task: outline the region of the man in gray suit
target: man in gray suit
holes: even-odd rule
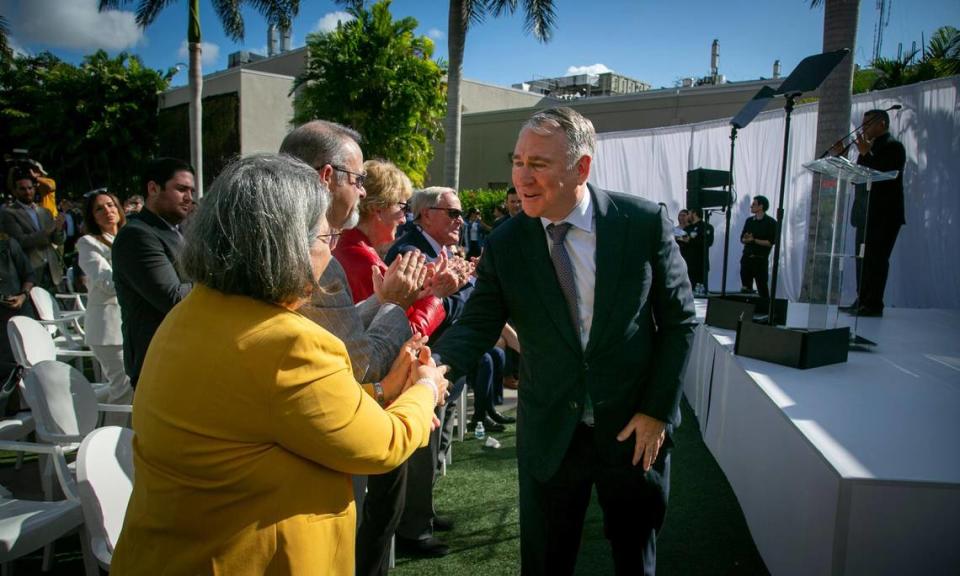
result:
[[[14,173],[12,180],[14,201],[1,212],[0,225],[3,232],[15,239],[26,254],[33,269],[35,283],[52,293],[57,292],[56,287],[62,279],[62,266],[56,246],[64,243],[63,216],[53,217],[49,210],[35,203],[36,184],[31,175],[26,171]]]
[[[419,253],[412,253],[392,263],[375,293],[355,305],[345,270],[334,257],[319,280],[320,290],[315,291],[311,302],[299,310],[345,342],[355,377],[359,382],[378,382],[388,371],[404,343],[413,335],[405,312],[419,295],[424,259]],[[330,191],[332,200],[327,216],[330,227],[342,229],[355,228],[359,219],[359,202],[365,196],[362,152],[359,145],[361,138],[356,131],[332,122],[314,120],[290,132],[281,144],[280,152],[292,155],[311,165]],[[372,477],[366,498],[359,512],[360,522],[357,545],[357,574],[386,574],[390,540],[402,510],[401,498],[406,484],[406,463],[390,473]],[[366,486],[362,479],[354,477],[354,489],[361,497]]]
[[[416,281],[424,264],[419,260],[413,266],[391,267],[386,273],[379,289],[367,299],[355,305],[344,268],[333,258],[319,281],[321,290],[315,291],[312,302],[301,309],[302,313],[332,332],[346,344],[356,379],[360,382],[379,382],[389,370],[403,343],[413,336],[405,311],[417,297],[419,288]],[[359,144],[361,137],[354,130],[332,122],[315,120],[301,126],[289,133],[282,142],[280,152],[294,156],[313,166],[329,190],[332,200],[327,215],[330,228],[349,229],[355,227],[359,219],[359,202],[366,195],[363,185],[363,156]]]

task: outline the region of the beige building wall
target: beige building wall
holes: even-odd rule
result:
[[[228,69],[203,76],[202,96],[204,97],[240,91],[240,69]],[[167,90],[160,97],[160,108],[167,108],[189,103],[189,86],[179,86]]]
[[[463,114],[468,114],[498,110],[506,110],[518,108],[527,108],[551,101],[551,99],[542,95],[512,88],[507,88],[465,79],[461,83],[461,102]]]
[[[276,152],[289,129],[293,114],[293,99],[288,95],[295,79],[289,76],[252,70],[245,67],[228,69],[204,77],[203,98],[228,93],[238,93],[240,106],[239,118],[240,144],[239,153],[243,155],[261,151]],[[161,96],[161,109],[189,103],[189,88],[185,86],[169,90]],[[217,130],[215,126],[203,125],[203,131]]]
[[[277,152],[284,137],[291,128],[290,124],[293,116],[293,101],[289,94],[293,84],[293,78],[289,76],[259,72],[244,68],[241,75],[240,110],[240,122],[241,154],[245,155],[256,152]]]

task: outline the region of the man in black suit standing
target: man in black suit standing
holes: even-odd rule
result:
[[[896,179],[873,183],[869,193],[863,184],[856,187],[854,204],[851,213],[851,222],[856,230],[856,247],[864,246],[863,259],[857,259],[858,295],[858,306],[853,310],[861,316],[882,316],[884,305],[883,299],[889,270],[889,261],[901,226],[905,224],[903,177],[906,155],[903,145],[889,134],[889,116],[885,110],[874,109],[866,112],[863,117],[863,129],[855,141],[859,154],[857,164],[883,172],[895,170],[899,172]]]
[[[452,426],[450,417],[444,417],[444,429],[432,433],[429,445],[418,450],[408,460],[408,475],[403,514],[397,529],[397,549],[402,554],[439,557],[449,553],[449,547],[433,535],[436,530],[447,530],[450,526],[449,519],[437,515],[434,508],[433,491],[435,465],[449,440]],[[398,239],[387,253],[384,261],[389,264],[402,254],[413,251],[420,251],[430,263],[438,261],[442,255],[449,256],[449,249],[459,244],[464,219],[460,200],[454,188],[431,187],[416,192],[410,200],[410,207],[414,217],[414,227]],[[432,342],[458,318],[473,287],[463,278],[458,291],[442,299],[446,315],[445,321],[430,335]],[[444,410],[447,415],[452,414],[462,385],[452,392]]]
[[[606,191],[587,184],[596,142],[592,123],[570,108],[556,108],[535,113],[522,128],[513,155],[513,179],[524,209],[492,233],[478,268],[478,281],[461,317],[434,346],[434,353],[460,373],[472,365],[480,354],[494,344],[508,318],[516,330],[524,357],[518,407],[518,454],[522,574],[554,576],[573,573],[592,487],[596,486],[617,574],[655,573],[655,542],[665,514],[669,485],[671,431],[679,424],[680,376],[687,358],[696,319],[690,287],[666,214],[653,202]]]
[[[131,216],[117,235],[112,250],[113,277],[121,310],[124,362],[126,372],[135,388],[147,350],[155,332],[167,314],[192,289],[192,284],[185,281],[176,261],[182,246],[183,238],[179,225],[191,211],[195,186],[193,169],[188,163],[172,158],[160,158],[149,161],[144,178],[146,193],[145,206],[137,216]]]

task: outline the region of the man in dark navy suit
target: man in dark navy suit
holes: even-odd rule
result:
[[[508,317],[518,335],[523,357],[518,409],[518,454],[522,574],[527,575],[572,575],[576,563],[584,516],[595,485],[617,574],[654,574],[655,543],[665,515],[669,485],[671,430],[679,424],[680,379],[696,322],[689,281],[666,214],[653,202],[603,190],[587,184],[595,146],[593,124],[570,108],[558,108],[535,113],[521,130],[513,155],[513,179],[524,209],[491,234],[479,265],[477,283],[463,313],[434,346],[432,351],[457,372],[465,371],[497,340]]]
[[[145,206],[136,217],[131,217],[117,235],[112,250],[113,276],[121,313],[125,371],[135,387],[147,350],[155,332],[169,311],[186,296],[192,287],[185,279],[177,265],[177,257],[182,247],[183,237],[179,226],[193,208],[194,170],[190,164],[173,158],[157,158],[148,164],[144,178],[146,194]]]

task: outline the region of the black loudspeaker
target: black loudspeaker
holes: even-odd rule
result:
[[[730,182],[730,172],[721,170],[699,168],[687,172],[686,209],[724,207],[732,204],[732,194],[726,190],[714,189],[728,186]]]
[[[786,328],[743,321],[737,331],[735,354],[801,369],[847,362],[850,333],[849,327],[821,330],[813,330]]]
[[[732,330],[736,330],[740,321],[751,321],[755,312],[755,307],[754,302],[735,299],[727,297],[719,297],[713,296],[708,299],[705,323],[710,326]]]
[[[729,185],[730,171],[699,168],[687,172],[687,189],[720,188]]]

